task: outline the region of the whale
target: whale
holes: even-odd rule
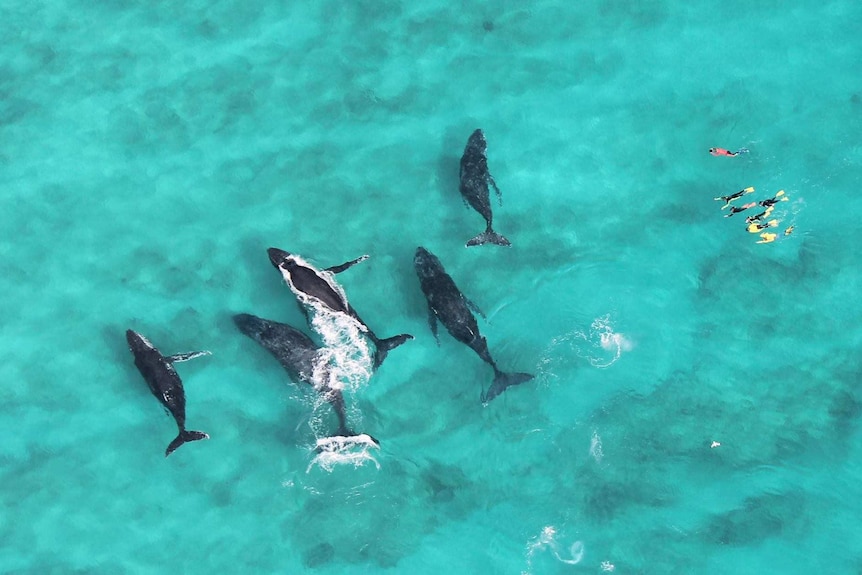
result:
[[[469,138],[460,161],[460,179],[459,190],[464,201],[484,218],[486,222],[486,230],[468,241],[465,246],[469,247],[490,243],[502,246],[511,246],[511,242],[506,238],[492,229],[493,216],[490,201],[489,183],[494,189],[502,206],[502,195],[488,168],[486,155],[487,143],[482,129],[476,129]]]
[[[282,277],[306,309],[314,302],[327,308],[333,312],[350,317],[357,322],[360,329],[375,345],[374,368],[379,367],[387,356],[388,352],[414,338],[409,334],[400,334],[392,337],[381,339],[364,322],[349,303],[343,289],[335,280],[334,276],[367,259],[367,255],[323,270],[319,270],[299,256],[271,246],[267,251],[272,265],[281,272]]]
[[[305,383],[313,387],[332,407],[337,417],[339,425],[336,436],[355,436],[356,434],[349,430],[346,421],[345,404],[341,390],[330,387],[325,373],[320,374],[315,379],[316,365],[320,357],[321,348],[304,333],[290,325],[243,313],[233,316],[234,323],[241,332],[256,342],[273,355],[287,372],[294,383]]]
[[[198,351],[165,356],[144,336],[128,328],[125,334],[129,348],[134,357],[135,365],[147,383],[151,392],[174,418],[179,431],[177,437],[171,441],[164,455],[168,456],[185,443],[200,440],[209,439],[209,435],[200,431],[185,430],[185,394],[182,382],[172,364],[211,354],[207,351]]]
[[[533,379],[534,375],[527,373],[509,373],[501,371],[489,352],[486,338],[481,335],[474,312],[485,318],[480,308],[460,291],[437,257],[420,245],[415,252],[414,263],[415,270],[428,305],[428,320],[431,331],[439,345],[437,322],[441,322],[453,338],[471,348],[479,357],[494,369],[494,378],[487,392],[483,390],[480,399],[483,404],[487,404],[510,387]]]

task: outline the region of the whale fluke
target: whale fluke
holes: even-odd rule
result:
[[[401,334],[385,339],[379,339],[375,336],[371,337],[376,348],[376,352],[374,358],[374,367],[377,368],[380,366],[387,356],[388,352],[408,341],[415,338],[409,334]]]
[[[353,433],[346,433],[317,439],[314,451],[317,453],[342,451],[356,446],[380,449],[380,445],[379,441],[371,435],[364,433],[357,434]]]
[[[493,188],[502,206],[502,194],[488,168],[487,161],[487,144],[484,134],[481,129],[477,129],[470,136],[460,161],[459,190],[463,200],[483,217],[487,226],[486,231],[478,235],[467,242],[466,247],[482,245],[488,243],[504,246],[511,246],[509,240],[492,230],[493,215],[489,195],[489,186]]]
[[[471,239],[466,243],[466,247],[478,246],[487,243],[491,243],[502,246],[507,247],[511,246],[511,242],[504,236],[494,231],[490,227],[485,231]]]
[[[520,384],[533,379],[533,375],[528,373],[516,372],[509,373],[495,370],[495,377],[490,388],[485,392],[483,391],[480,398],[482,403],[486,404],[505,391],[509,387]]]
[[[209,439],[209,435],[199,431],[182,430],[174,440],[169,445],[166,450],[165,454],[166,458],[168,456],[186,442]]]

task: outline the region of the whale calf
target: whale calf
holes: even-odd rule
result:
[[[340,390],[329,387],[325,372],[319,375],[319,381],[315,381],[316,364],[320,358],[320,348],[304,333],[289,325],[265,319],[249,314],[237,314],[233,318],[235,324],[242,333],[255,341],[272,354],[286,370],[293,381],[297,383],[303,382],[310,385],[329,402],[336,414],[339,423],[338,436],[352,436],[357,435],[347,428],[344,399]]]
[[[437,333],[437,321],[439,320],[453,337],[471,348],[479,357],[494,369],[494,379],[487,392],[482,391],[481,400],[485,405],[508,388],[532,379],[533,375],[526,373],[508,373],[500,371],[489,352],[486,339],[480,334],[477,322],[472,311],[484,316],[479,308],[462,294],[451,277],[446,272],[439,259],[423,247],[417,247],[414,259],[414,266],[428,304],[428,319],[431,330],[439,344]]]
[[[141,334],[129,329],[126,333],[126,338],[136,366],[146,381],[152,393],[174,418],[179,430],[177,437],[170,443],[165,452],[166,457],[186,442],[209,439],[209,435],[199,431],[185,430],[185,396],[182,382],[172,363],[186,361],[204,355],[210,355],[209,351],[201,351],[164,356]]]
[[[303,305],[307,306],[312,302],[316,302],[334,312],[346,315],[354,319],[361,329],[375,345],[374,365],[379,368],[389,351],[414,338],[409,334],[401,334],[382,340],[367,326],[348,302],[344,289],[334,280],[334,275],[343,271],[356,264],[365,260],[369,256],[364,256],[324,270],[318,270],[305,260],[298,256],[277,248],[268,248],[268,254],[271,262],[281,273],[285,281]]]
[[[493,216],[490,203],[489,184],[493,187],[502,206],[502,195],[488,169],[486,152],[487,146],[484,134],[481,129],[477,129],[470,136],[460,161],[460,181],[459,190],[464,200],[486,220],[486,230],[465,243],[467,247],[485,244],[489,242],[503,246],[511,246],[510,241],[506,238],[492,229]]]

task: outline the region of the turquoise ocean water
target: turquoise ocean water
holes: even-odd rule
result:
[[[247,2],[12,2],[0,0],[0,349],[0,573],[425,573],[635,574],[862,573],[862,423],[860,285],[862,126],[862,3],[850,0],[782,2],[403,2],[393,1]],[[231,314],[247,312],[305,327],[293,297],[266,258],[269,245],[296,252],[325,268],[367,253],[371,259],[338,276],[353,304],[379,335],[414,334],[349,401],[351,424],[381,440],[378,464],[314,466],[310,399],[261,348],[235,330]],[[463,292],[488,314],[479,326],[501,368],[537,374],[483,408],[478,398],[492,370],[444,331],[436,347],[411,259],[418,244],[438,255]],[[213,356],[177,365],[186,386],[188,425],[212,436],[163,457],[175,431],[133,364],[122,332],[140,330],[166,354],[207,348]],[[458,196],[458,161],[470,132],[480,126],[487,136],[489,165],[503,194],[494,223],[514,247],[463,247],[485,224]],[[787,191],[772,216],[795,233],[764,246],[712,198],[750,186],[756,201]],[[709,156],[711,146],[751,149],[735,159]]]

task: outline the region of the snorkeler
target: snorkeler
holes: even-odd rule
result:
[[[757,205],[769,208],[782,201],[788,201],[787,196],[783,197],[785,193],[784,190],[781,190],[772,198],[757,202]]]
[[[751,223],[747,228],[749,233],[757,233],[765,229],[777,226],[779,222],[776,218],[765,223],[757,223],[759,222]]]
[[[737,213],[744,211],[748,209],[757,205],[757,202],[751,202],[740,207],[734,206],[730,206],[730,212],[723,217],[730,217]]]
[[[725,203],[721,209],[724,209],[729,206],[732,201],[743,196],[748,193],[751,193],[755,191],[755,187],[748,187],[733,194],[725,196],[715,197],[714,200],[723,200]]]
[[[767,217],[771,214],[775,207],[771,206],[762,212],[758,214],[750,216],[745,219],[747,225],[753,223],[758,222]]]
[[[714,147],[709,149],[709,153],[714,156],[721,156],[734,157],[740,154],[749,152],[748,148],[741,148],[735,152],[732,152],[726,149]]]
[[[765,243],[772,243],[778,238],[778,234],[774,233],[765,232],[760,234],[761,240],[757,241],[758,244]],[[792,225],[784,230],[784,236],[788,236],[792,234],[794,227]]]

